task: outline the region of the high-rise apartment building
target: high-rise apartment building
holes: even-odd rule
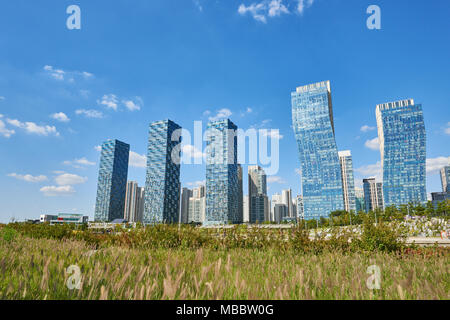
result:
[[[298,147],[301,166],[301,174],[304,214],[306,219],[316,219],[329,216],[331,212],[344,209],[341,173],[337,147],[335,137],[330,82],[326,81],[299,87],[291,94],[293,125]]]
[[[248,169],[249,198],[250,223],[261,223],[266,221],[270,221],[269,201],[267,195],[267,180],[266,175],[264,171],[261,167],[257,166],[249,166]]]
[[[126,191],[125,204],[124,219],[130,222],[142,222],[143,215],[144,201],[144,188],[139,187],[137,182],[133,181],[127,181]]]
[[[129,154],[130,146],[127,144],[117,140],[107,140],[102,145],[101,156],[99,170],[97,193],[95,211],[95,221],[100,222],[108,222],[117,219],[122,219],[124,215],[125,200],[128,171]]]
[[[179,223],[180,193],[181,189],[180,178],[180,152],[176,149],[181,142],[181,127],[171,120],[164,120],[151,123],[149,127],[149,133],[147,159],[147,167],[145,193],[145,204],[143,221],[145,224],[166,223]]]
[[[384,203],[386,207],[393,205],[397,206],[414,202],[424,203],[427,201],[426,190],[426,135],[422,107],[420,104],[415,104],[413,99],[412,99],[377,105],[376,110],[376,114],[383,172],[383,189]]]
[[[365,204],[364,193],[364,189],[359,188],[355,188],[355,193],[356,211],[357,213],[361,212],[365,212]]]
[[[383,187],[382,183],[376,182],[375,178],[370,178],[368,179],[363,179],[364,198],[365,204],[365,210],[367,213],[374,210],[378,208],[382,210],[384,209],[383,192]]]
[[[241,165],[239,163],[237,168],[238,170],[238,217],[239,215],[238,220],[244,222],[244,215],[243,190],[243,170]]]
[[[340,162],[341,170],[342,181],[344,200],[344,209],[348,212],[352,212],[350,211],[356,212],[355,187],[354,177],[353,170],[353,163],[350,149],[345,151],[338,152]]]
[[[237,136],[236,134],[237,126],[228,119],[209,122],[206,134],[206,214],[205,225],[226,224],[229,222],[237,224],[242,222],[239,211],[239,196],[238,175],[237,152]]]
[[[442,192],[446,192],[450,193],[450,166],[446,166],[440,170],[441,181],[442,187]]]
[[[302,219],[304,218],[303,201],[303,197],[302,195],[298,195],[296,199],[297,215],[297,217]]]
[[[295,217],[293,216],[292,201],[292,193],[291,189],[287,189],[282,191],[282,202],[286,205],[287,209],[287,217],[291,217],[290,218]]]
[[[189,205],[190,199],[193,195],[193,191],[191,189],[187,188],[182,188],[181,195],[180,215],[180,223],[184,223],[185,224],[189,222],[188,216],[189,214]]]
[[[188,223],[205,223],[206,207],[205,186],[200,186],[193,189],[192,195],[189,199],[188,216]]]
[[[288,206],[283,203],[276,203],[273,207],[273,222],[280,223],[282,222],[284,218],[288,218]]]

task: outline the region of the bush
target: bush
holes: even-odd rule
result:
[[[357,247],[366,251],[376,251],[389,252],[398,251],[403,248],[404,244],[405,236],[400,229],[396,229],[388,225],[381,222],[377,224],[372,223],[369,219],[365,219],[363,226],[363,231],[360,239],[355,239],[352,243]]]
[[[7,242],[11,242],[18,236],[18,232],[17,231],[13,229],[8,227],[3,227],[5,228],[0,229],[0,239]]]

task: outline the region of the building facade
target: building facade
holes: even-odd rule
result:
[[[450,193],[450,166],[446,166],[440,170],[441,181],[442,187],[442,192],[446,192]]]
[[[144,199],[144,188],[139,187],[137,182],[133,181],[127,181],[126,193],[125,204],[124,219],[129,222],[142,222],[143,217]]]
[[[411,202],[423,204],[427,202],[426,189],[426,135],[422,107],[420,104],[415,104],[413,99],[412,99],[377,105],[376,109],[376,113],[382,165],[383,169],[383,189],[384,203],[386,207],[393,205],[397,206]]]
[[[126,187],[127,183],[129,155],[130,145],[117,140],[107,140],[102,145],[98,179],[97,193],[95,209],[95,222],[108,222],[117,219],[123,218],[125,205]]]
[[[363,179],[364,198],[365,204],[365,210],[367,213],[376,209],[384,210],[383,191],[383,184],[378,182],[377,183],[375,178],[370,178],[368,179]]]
[[[356,212],[355,186],[354,176],[353,169],[353,163],[350,149],[345,151],[338,152],[340,162],[341,170],[342,181],[344,200],[344,209],[348,212]]]
[[[330,82],[326,81],[299,87],[291,94],[292,106],[293,127],[297,142],[301,167],[301,176],[304,212],[305,219],[318,219],[329,216],[331,212],[344,209],[341,173],[337,147],[335,137]]]
[[[181,126],[170,120],[164,120],[151,123],[149,127],[149,133],[147,157],[147,165],[145,195],[145,202],[143,222],[146,224],[165,223],[178,223],[180,211],[180,193],[181,189],[180,178],[180,160]]]
[[[237,224],[243,222],[239,216],[239,196],[238,175],[237,152],[237,138],[236,134],[237,126],[228,119],[208,123],[206,135],[206,214],[205,225],[217,225],[231,223]]]
[[[365,212],[365,204],[364,193],[364,189],[359,188],[355,188],[355,193],[356,211],[357,213],[361,212]]]
[[[293,216],[292,199],[292,193],[291,189],[287,189],[282,191],[282,201],[287,207],[287,217],[291,217],[289,218],[295,217]]]
[[[241,165],[239,163],[237,168],[238,170],[238,214],[239,218],[238,219],[242,222],[244,222],[244,201],[243,196],[244,198],[243,191],[243,170]]]
[[[190,199],[193,195],[193,190],[192,190],[188,188],[182,188],[181,195],[180,215],[180,223],[185,223],[183,224],[189,223],[189,209]]]
[[[248,166],[249,202],[249,208],[250,212],[249,223],[262,223],[266,221],[270,221],[270,216],[269,203],[267,195],[267,180],[266,175],[264,171],[261,167],[257,166]]]
[[[302,195],[298,195],[296,199],[297,214],[297,218],[302,219],[304,218],[303,201],[303,197]]]

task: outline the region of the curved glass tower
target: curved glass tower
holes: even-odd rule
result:
[[[301,176],[303,199],[303,206],[305,219],[316,219],[329,216],[331,212],[338,210],[344,210],[344,200],[341,175],[341,170],[335,138],[331,97],[330,81],[325,81],[300,87],[291,93],[292,105],[293,127],[298,146],[301,169]]]
[[[397,206],[414,202],[424,203],[427,201],[426,190],[426,135],[422,107],[420,104],[415,104],[413,99],[412,99],[377,105],[376,112],[380,144],[381,158],[383,169],[383,187],[384,203],[385,207],[393,205]]]
[[[180,193],[181,189],[180,178],[180,161],[181,126],[170,120],[164,120],[151,123],[149,127],[148,149],[147,156],[147,167],[145,191],[145,199],[143,220],[144,224],[171,223],[179,223]]]

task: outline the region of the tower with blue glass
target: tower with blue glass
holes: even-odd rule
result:
[[[291,93],[293,128],[297,142],[301,167],[301,176],[303,200],[303,207],[305,219],[318,219],[329,216],[331,212],[344,209],[344,200],[340,164],[335,137],[332,106],[330,82],[326,81],[299,87]]]
[[[243,218],[240,213],[239,206],[239,185],[237,155],[237,138],[236,134],[237,126],[228,119],[208,123],[206,138],[206,213],[205,225],[217,225],[230,223],[242,223]]]
[[[147,166],[145,192],[145,199],[143,221],[144,224],[170,223],[179,223],[180,196],[181,184],[180,185],[181,131],[181,126],[170,120],[164,120],[151,123],[149,127],[149,133],[147,157]]]
[[[413,99],[408,99],[389,103],[381,104],[376,106],[376,113],[382,165],[383,169],[383,189],[384,203],[385,207],[394,205],[397,206],[411,202],[424,204],[427,200],[426,191],[426,136],[422,106],[419,104],[415,104]]]
[[[100,222],[108,222],[116,219],[120,219],[124,218],[124,214],[126,190],[130,145],[117,140],[107,140],[102,145],[100,164],[99,169],[98,184],[95,211],[95,221]]]

